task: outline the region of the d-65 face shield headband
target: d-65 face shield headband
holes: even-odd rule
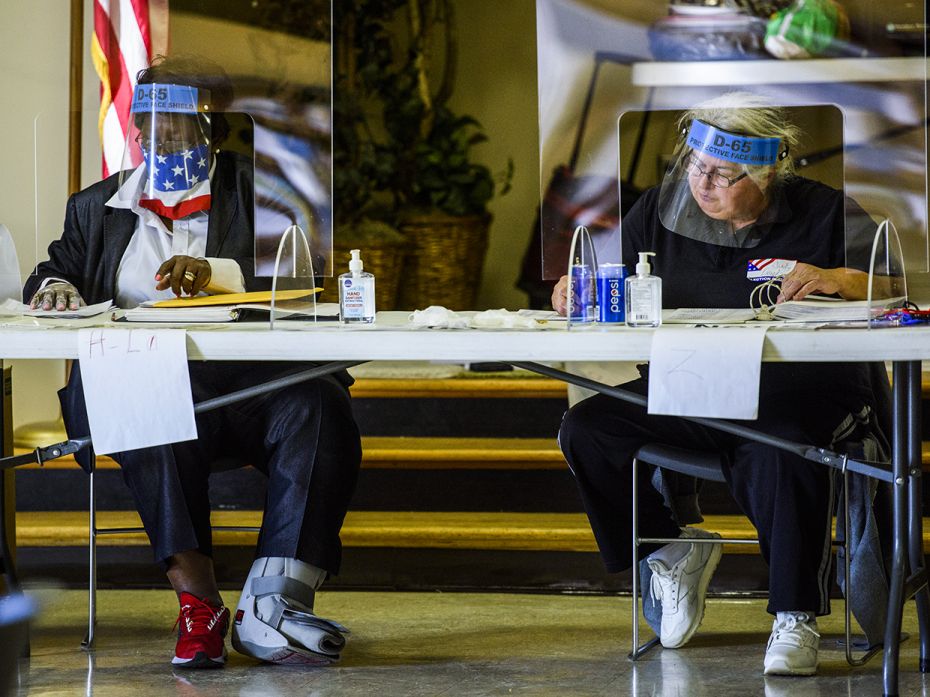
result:
[[[745,165],[773,165],[784,156],[779,153],[780,139],[749,136],[725,131],[694,118],[685,140],[685,145],[695,151],[729,162]]]
[[[780,138],[754,136],[729,131],[694,118],[678,144],[660,188],[658,213],[663,226],[680,235],[721,246],[744,246],[746,241],[731,233],[737,221],[751,219],[763,200],[763,191],[759,184],[770,179],[766,176],[787,153]]]
[[[128,130],[120,177],[120,196],[170,219],[177,219],[211,207],[209,175],[211,167],[210,118],[207,113],[209,98],[208,91],[184,85],[154,83],[135,86],[130,115],[135,129]]]

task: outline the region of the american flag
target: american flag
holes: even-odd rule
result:
[[[772,263],[776,261],[776,259],[770,258],[764,259],[755,259],[749,260],[748,265],[748,271],[760,271]]]
[[[149,65],[153,56],[166,53],[168,30],[168,0],[94,0],[94,32],[91,45],[91,52],[95,69],[101,81],[101,104],[98,124],[103,154],[103,177],[119,170],[128,131],[132,128],[129,116],[131,101],[137,73]],[[131,165],[138,164],[137,158]]]

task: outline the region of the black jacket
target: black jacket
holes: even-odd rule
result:
[[[24,286],[24,297],[28,303],[44,278],[53,277],[64,279],[75,285],[87,303],[92,304],[114,298],[118,266],[135,230],[137,215],[130,210],[112,208],[105,205],[118,188],[119,175],[114,175],[71,196],[68,202],[62,237],[49,246],[49,260],[39,264]],[[247,290],[266,290],[271,288],[271,278],[256,278],[254,273],[253,206],[253,177],[251,165],[243,157],[221,152],[217,157],[211,184],[212,199],[209,214],[206,256],[235,259],[242,270]],[[90,432],[80,381],[80,372],[75,365],[66,387],[58,392],[66,429],[70,438],[85,436]],[[289,362],[280,366],[280,376],[308,369],[316,364],[304,362]],[[75,457],[84,470],[91,470],[91,453],[83,449]],[[352,383],[351,377],[343,370],[332,377],[345,387]],[[232,370],[249,370],[248,364],[230,364]]]
[[[137,217],[131,210],[111,208],[105,205],[119,187],[119,175],[115,174],[71,196],[68,201],[62,236],[48,247],[49,259],[39,264],[24,286],[24,298],[27,303],[45,278],[54,277],[66,280],[75,285],[88,305],[114,298],[117,269],[136,227]],[[241,268],[247,290],[268,290],[271,285],[271,278],[256,278],[254,274],[253,177],[251,165],[243,157],[221,151],[216,158],[216,165],[211,181],[212,196],[205,256],[235,259]]]

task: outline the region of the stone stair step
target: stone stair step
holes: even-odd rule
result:
[[[483,438],[421,437],[362,437],[363,467],[383,469],[564,469],[566,465],[555,438]],[[78,467],[72,455],[45,462],[45,469],[62,469]],[[110,457],[97,456],[97,468],[102,470],[119,468]],[[39,464],[29,464],[20,469],[39,469]],[[16,449],[17,454],[29,452],[24,449]]]
[[[578,513],[553,513],[389,512],[349,511],[341,535],[344,545],[349,547],[543,551],[548,552],[596,552],[596,546],[585,515]],[[84,511],[60,512],[17,512],[17,545],[24,547],[58,547],[85,546],[88,542],[88,514]],[[753,539],[756,532],[747,519],[740,515],[709,515],[699,527],[736,539]],[[261,518],[260,511],[213,511],[214,526],[259,526]],[[100,511],[98,515],[98,527],[137,528],[140,524],[138,514],[128,511]],[[252,546],[255,542],[257,533],[216,529],[213,543],[218,546]],[[98,537],[98,544],[105,546],[143,546],[149,544],[143,533],[120,533]],[[724,552],[732,554],[756,553],[756,545],[724,545]],[[930,525],[925,524],[924,549],[930,551]]]
[[[350,389],[353,398],[563,398],[567,398],[566,384],[557,380],[543,377],[521,377],[505,378],[483,377],[427,378],[384,378],[362,377],[357,379]]]
[[[453,469],[560,469],[566,466],[555,438],[463,438],[441,437],[370,437],[362,437],[363,455],[363,468]],[[49,469],[65,469],[77,466],[72,455],[46,462],[42,467]],[[930,470],[930,441],[923,441],[922,446],[922,462],[924,470]],[[97,456],[97,469],[118,469],[116,463],[107,456]],[[30,464],[18,469],[40,469],[39,464]],[[24,454],[28,449],[16,448],[15,454]]]

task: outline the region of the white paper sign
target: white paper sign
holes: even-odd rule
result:
[[[79,352],[81,376],[94,450],[98,455],[188,440],[197,438],[186,352],[185,331],[179,330],[89,328],[79,330]]]
[[[649,374],[648,413],[655,414],[744,419],[756,419],[758,414],[759,388],[762,349],[766,325],[717,328],[661,328],[655,332],[651,348]]]

